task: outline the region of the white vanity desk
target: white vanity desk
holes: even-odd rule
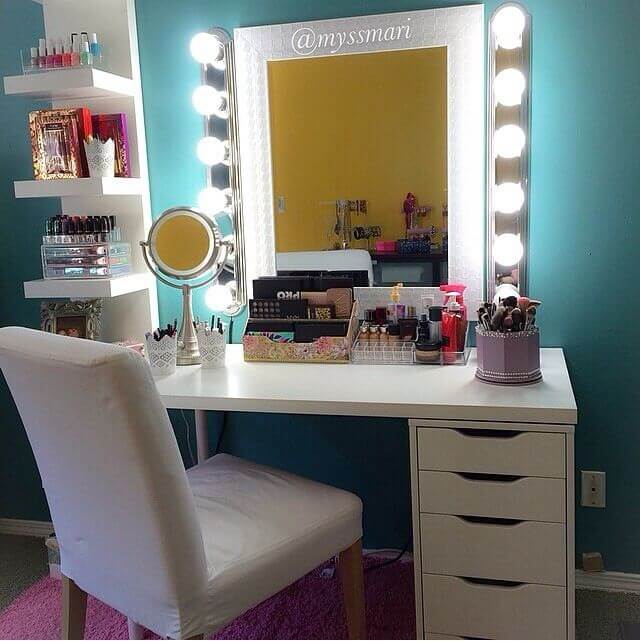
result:
[[[475,352],[465,367],[244,363],[240,345],[229,345],[225,368],[204,370],[198,367],[180,367],[173,375],[157,379],[157,388],[167,408],[195,409],[199,460],[207,457],[206,410],[407,418],[410,430],[417,630],[418,638],[478,637],[483,638],[574,638],[574,487],[573,434],[577,411],[562,349],[541,349],[542,383],[512,388],[487,385],[475,380]]]

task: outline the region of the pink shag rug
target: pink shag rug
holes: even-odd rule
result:
[[[213,639],[345,639],[346,635],[340,583],[336,573],[330,579],[321,576],[322,568],[333,567],[328,564],[317,569],[276,595],[247,612],[217,633]],[[415,625],[412,563],[404,561],[391,564],[365,573],[367,629],[369,639],[415,639]],[[47,576],[34,584],[12,602],[0,615],[0,639],[60,639],[60,582]],[[95,598],[89,596],[85,639],[128,639],[126,618]],[[365,559],[365,567],[379,563],[382,559],[370,556]],[[144,638],[153,639],[159,638],[147,631]]]

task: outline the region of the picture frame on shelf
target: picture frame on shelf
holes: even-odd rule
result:
[[[92,134],[91,114],[87,108],[51,109],[34,111],[29,113],[29,126],[34,174],[35,180],[70,179],[89,176],[83,141]]]
[[[103,305],[103,299],[90,299],[92,300],[64,302],[45,301],[41,302],[41,331],[67,336],[92,340],[98,340],[100,336]]]

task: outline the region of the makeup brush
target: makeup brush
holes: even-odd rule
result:
[[[501,329],[503,320],[506,313],[506,307],[502,306],[497,307],[494,313],[491,318],[491,329],[494,331],[498,331]]]
[[[531,304],[527,310],[525,326],[525,329],[528,329],[535,325],[536,307]]]
[[[512,328],[514,332],[519,332],[522,328],[522,321],[523,315],[519,307],[517,307],[512,310],[511,314],[511,318],[513,322],[513,326]]]
[[[527,309],[530,305],[530,300],[527,296],[522,296],[517,299],[518,301],[518,306],[521,311],[523,315],[525,315]]]

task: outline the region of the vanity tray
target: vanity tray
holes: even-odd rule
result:
[[[351,349],[358,332],[358,324],[357,301],[353,303],[346,336],[323,336],[310,343],[278,342],[266,336],[251,336],[245,335],[242,340],[244,360],[250,362],[300,362],[323,363],[346,363],[350,362]],[[331,320],[321,321],[328,323],[336,322]]]

